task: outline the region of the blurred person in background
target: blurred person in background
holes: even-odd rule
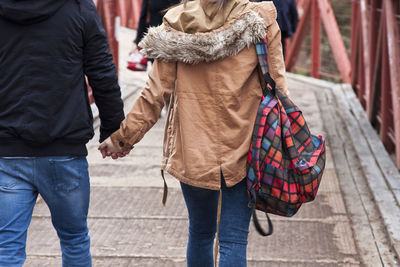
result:
[[[130,55],[128,62],[128,69],[135,71],[147,71],[147,61],[153,62],[153,59],[145,57],[139,52],[140,48],[138,45],[147,32],[149,27],[154,27],[162,24],[162,21],[164,14],[168,8],[181,2],[180,0],[143,0],[138,25],[136,38],[134,42],[136,44],[134,50]],[[169,103],[169,99],[167,99],[166,104],[162,111],[160,115],[162,117],[166,117],[167,110]]]
[[[128,69],[135,71],[147,71],[147,60],[153,62],[153,59],[144,57],[143,55],[139,54],[140,47],[138,45],[147,32],[149,27],[157,26],[162,24],[162,19],[167,9],[172,6],[178,4],[181,0],[142,0],[142,5],[139,19],[138,24],[137,33],[136,37],[134,41],[135,47],[130,56],[130,59],[128,59]]]
[[[277,10],[277,21],[280,28],[281,32],[283,54],[285,57],[286,51],[286,47],[285,40],[292,37],[296,31],[298,24],[298,19],[299,21],[296,2],[295,0],[273,0],[273,2]],[[271,0],[254,0],[254,2],[271,1]]]

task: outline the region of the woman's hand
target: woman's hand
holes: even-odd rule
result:
[[[125,156],[129,154],[130,152],[130,150],[122,151],[119,147],[115,146],[109,137],[105,140],[99,145],[98,149],[101,153],[103,158],[107,158],[105,157],[110,156],[114,159],[120,158]]]

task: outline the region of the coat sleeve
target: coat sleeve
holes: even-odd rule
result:
[[[109,48],[107,38],[96,9],[93,2],[86,1],[83,7],[85,12],[83,12],[85,23],[83,35],[84,40],[83,59],[83,66],[84,72],[87,77],[92,90],[96,105],[99,110],[99,115],[101,123],[100,128],[100,143],[104,140],[119,127],[120,122],[124,119],[123,102],[121,98],[121,94],[113,58]]]
[[[148,80],[144,88],[125,119],[122,122],[119,129],[111,135],[112,142],[123,150],[127,150],[142,139],[145,134],[157,121],[160,115],[162,109],[169,98],[175,87],[176,73],[177,62],[168,62],[160,61],[156,59],[150,72]]]

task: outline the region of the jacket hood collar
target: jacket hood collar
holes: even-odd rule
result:
[[[148,33],[139,44],[141,51],[145,56],[165,61],[179,61],[190,64],[195,64],[201,62],[209,62],[225,58],[226,57],[235,55],[245,48],[264,39],[267,26],[263,18],[253,11],[248,11],[237,18],[214,30],[207,32],[186,33],[173,28],[168,25],[162,25],[157,27],[153,27],[148,30]]]
[[[249,0],[232,0],[227,2],[221,10],[218,10],[218,7],[214,1],[208,0],[208,4],[204,6],[201,4],[202,0],[194,0],[187,3],[186,8],[182,4],[166,13],[163,20],[164,24],[178,31],[189,33],[208,32],[220,28],[226,23],[236,18],[249,11],[250,4]]]
[[[6,19],[15,23],[24,25],[28,25],[37,23],[47,19],[55,13],[59,8],[63,6],[66,0],[0,0],[0,15]]]

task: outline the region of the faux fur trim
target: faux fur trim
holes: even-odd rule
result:
[[[165,61],[179,61],[190,64],[194,64],[202,62],[209,62],[221,59],[238,54],[243,49],[263,39],[266,35],[267,27],[265,21],[255,11],[250,11],[227,26],[208,33],[203,33],[189,34],[167,28],[163,25],[150,28],[147,34],[139,44],[141,51],[146,57],[153,58]]]

